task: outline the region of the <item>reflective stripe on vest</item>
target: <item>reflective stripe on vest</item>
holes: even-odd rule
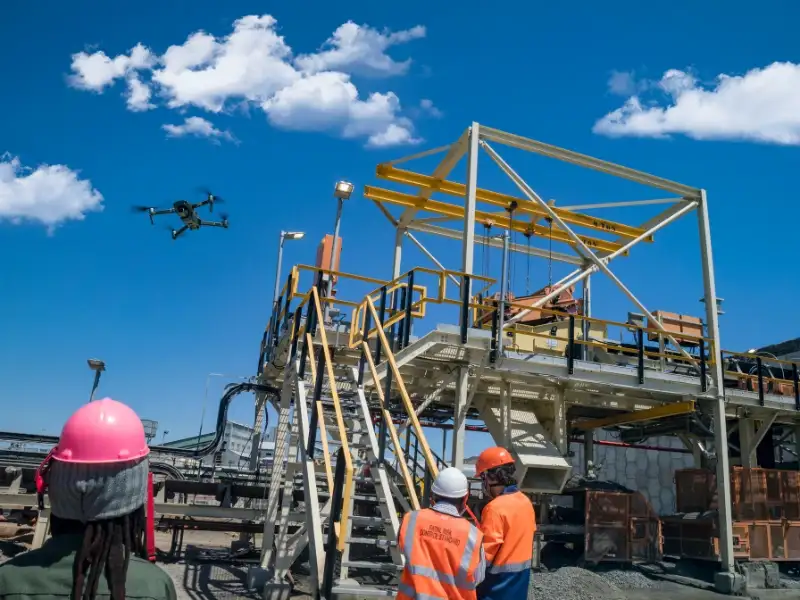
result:
[[[492,574],[507,574],[520,572],[530,570],[532,566],[532,561],[528,560],[520,563],[509,563],[490,567],[488,572]]]
[[[477,586],[475,582],[470,580],[470,574],[469,569],[477,544],[479,532],[474,526],[470,525],[468,537],[456,575],[441,572],[431,568],[412,564],[412,552],[416,530],[416,523],[418,512],[410,513],[404,546],[402,550],[406,560],[406,569],[409,574],[426,577],[437,581],[445,585],[450,585],[467,591],[475,590]],[[412,595],[411,598],[433,598],[430,596]]]
[[[446,598],[426,594],[418,593],[409,585],[401,582],[398,587],[398,592],[404,599],[407,598],[411,600],[449,600]]]

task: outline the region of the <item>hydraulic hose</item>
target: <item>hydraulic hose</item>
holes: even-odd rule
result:
[[[150,450],[159,454],[192,458],[201,458],[209,455],[216,451],[223,438],[227,419],[228,408],[234,397],[241,393],[252,392],[275,396],[280,396],[281,389],[274,386],[250,382],[242,382],[228,385],[220,401],[214,440],[202,448],[189,449],[150,445]],[[0,432],[0,440],[48,444],[58,444],[59,438],[55,436],[36,434],[28,434],[16,432]]]

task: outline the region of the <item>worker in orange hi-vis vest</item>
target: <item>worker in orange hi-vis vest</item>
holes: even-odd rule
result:
[[[481,517],[481,527],[484,537],[484,548],[487,564],[486,577],[478,589],[477,597],[482,600],[515,600],[527,597],[530,580],[530,570],[532,566],[534,534],[536,530],[535,513],[532,503],[517,487],[514,460],[508,450],[500,447],[492,447],[481,453],[476,463],[476,474],[482,478],[484,493],[491,499],[483,509]]]
[[[469,492],[467,479],[460,470],[451,467],[442,470],[432,485],[433,508],[410,512],[404,516],[400,531],[398,543],[405,558],[405,566],[399,583],[397,600],[442,599],[476,600],[476,587],[484,579],[485,561],[482,546],[482,535],[479,529],[462,516],[466,509]]]

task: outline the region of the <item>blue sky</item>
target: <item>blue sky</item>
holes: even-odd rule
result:
[[[742,350],[796,336],[800,319],[790,307],[800,287],[790,272],[797,255],[796,178],[800,137],[800,57],[794,28],[800,9],[790,2],[767,1],[756,12],[681,1],[649,11],[638,2],[616,2],[613,10],[586,2],[559,8],[462,2],[457,9],[432,14],[429,2],[406,2],[402,12],[380,3],[269,3],[139,3],[136,13],[86,2],[33,11],[19,1],[4,8],[0,24],[4,89],[0,103],[0,213],[0,233],[7,256],[1,268],[3,326],[0,360],[4,405],[2,429],[57,433],[65,417],[87,399],[92,377],[85,360],[96,355],[109,363],[100,391],[132,404],[142,417],[158,419],[175,436],[196,432],[208,374],[251,375],[272,295],[277,235],[282,228],[306,230],[307,239],[287,245],[284,264],[313,261],[316,242],[334,226],[333,182],[344,177],[361,186],[378,183],[373,170],[379,162],[453,141],[473,120],[708,189],[719,296],[724,297],[723,347]],[[650,308],[698,315],[702,291],[695,219],[692,215],[659,235],[655,244],[611,265]],[[664,197],[611,178],[498,149],[535,188],[562,205]],[[343,269],[383,277],[390,275],[393,230],[372,204],[356,194],[345,211]],[[198,201],[197,186],[207,186],[228,200],[231,229],[199,231],[172,242],[162,219],[154,226],[129,211],[132,204],[164,206],[181,197]],[[596,279],[595,315],[623,321],[629,307],[611,284]],[[451,269],[461,266],[457,243],[418,235]],[[485,158],[481,186],[513,192],[496,167]],[[408,245],[403,267],[431,264]],[[654,213],[605,213],[636,225]],[[243,398],[233,409],[234,418],[249,421],[252,408]],[[539,286],[547,284],[547,264],[536,260],[533,277]],[[212,376],[208,392],[215,406],[224,379]],[[347,21],[334,52],[324,43]],[[222,55],[219,69],[189,68]],[[190,46],[164,53],[202,29]],[[524,286],[524,260],[519,258],[516,286]],[[230,38],[234,21],[246,17],[237,36]],[[430,173],[431,161],[420,161],[418,169]]]

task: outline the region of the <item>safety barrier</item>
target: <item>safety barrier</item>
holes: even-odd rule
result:
[[[718,360],[723,360],[725,376],[739,381],[741,388],[759,393],[759,401],[763,404],[765,394],[794,396],[796,409],[800,411],[800,389],[796,363],[751,353],[717,352],[711,339],[685,332],[664,331],[641,320],[624,323],[617,321],[584,316],[513,301],[503,302],[507,314],[535,310],[541,318],[537,326],[505,321],[503,337],[498,334],[499,309],[497,300],[482,297],[497,282],[490,278],[449,270],[439,270],[417,267],[391,280],[384,280],[299,264],[292,269],[282,290],[262,343],[259,371],[293,318],[291,302],[299,297],[302,307],[309,295],[297,292],[301,275],[306,272],[316,277],[316,287],[321,289],[324,277],[377,286],[369,291],[358,301],[335,297],[320,296],[321,303],[353,309],[347,340],[349,348],[358,350],[363,342],[371,343],[377,338],[377,321],[388,336],[390,351],[396,352],[409,344],[413,322],[426,317],[431,305],[458,306],[457,317],[462,343],[466,343],[469,328],[491,329],[492,333],[491,361],[495,362],[499,354],[498,341],[503,338],[503,348],[522,354],[547,354],[566,357],[568,374],[574,374],[575,360],[592,360],[636,368],[639,384],[645,384],[646,371],[655,370],[699,377],[703,393],[708,389],[708,373]],[[374,362],[381,363],[382,343],[376,343]],[[625,336],[632,336],[632,343],[623,341]],[[750,372],[742,371],[743,365],[749,365]],[[781,376],[776,376],[775,368],[781,368]],[[301,315],[299,308],[294,311],[294,316]],[[458,298],[451,292],[455,287]],[[372,316],[374,310],[380,318]]]
[[[724,374],[736,380],[739,388],[749,391],[757,392],[760,406],[765,406],[765,394],[793,396],[796,410],[800,411],[800,380],[797,363],[780,359],[757,352],[737,353],[723,351],[722,356]],[[779,370],[781,377],[774,376]]]

